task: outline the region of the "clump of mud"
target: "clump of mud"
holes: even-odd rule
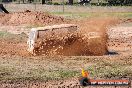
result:
[[[0,24],[3,25],[22,25],[23,24],[30,25],[43,26],[41,25],[45,26],[43,25],[58,24],[64,22],[65,19],[64,18],[50,15],[48,13],[42,12],[38,12],[26,11],[24,12],[18,12],[7,14],[0,14],[0,20],[1,18]]]

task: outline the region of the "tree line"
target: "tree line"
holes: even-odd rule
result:
[[[107,3],[104,4],[111,5],[127,5],[130,4],[128,5],[132,4],[132,0],[105,0]],[[83,3],[89,3],[93,0],[80,0],[79,4],[80,2],[80,4]],[[68,0],[69,2],[69,4],[73,4],[74,3],[73,0]],[[96,0],[99,2],[95,3],[98,5],[101,5],[102,3],[101,4],[100,0]]]
[[[109,5],[131,5],[132,4],[132,0],[108,0]]]
[[[77,1],[79,2],[75,2],[75,0],[67,0],[68,1],[65,0],[64,1],[66,1],[65,4],[71,5],[78,4],[83,5],[87,4],[96,5],[102,5],[100,6],[104,5],[108,5],[112,6],[121,5],[121,6],[126,5],[132,5],[132,0],[103,0],[106,2],[104,3],[103,4],[102,0],[76,0]],[[38,1],[42,4],[50,4],[48,3],[53,4],[53,3],[51,3],[55,0],[2,0],[2,2],[9,2],[16,1],[24,3],[28,2],[29,3],[33,3],[37,1]],[[96,3],[92,3],[92,1],[98,1]],[[55,4],[54,2],[54,4],[58,5],[60,4],[56,2]],[[63,2],[63,0],[61,1],[62,2]]]

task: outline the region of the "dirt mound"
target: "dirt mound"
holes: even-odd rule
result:
[[[64,22],[64,18],[59,17],[50,15],[48,13],[40,12],[36,12],[26,11],[24,12],[18,12],[7,14],[0,14],[0,20],[1,18],[0,24],[3,25],[20,25],[24,24],[29,25],[41,26],[54,24],[58,24]]]

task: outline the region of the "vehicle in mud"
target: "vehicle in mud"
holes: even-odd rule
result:
[[[63,40],[65,36],[66,37],[69,35],[75,34],[73,33],[76,32],[77,28],[78,29],[76,25],[72,24],[61,24],[59,25],[48,26],[44,27],[32,28],[29,34],[29,37],[27,42],[28,46],[28,50],[31,54],[36,55],[44,53],[46,53],[49,48],[51,48],[48,46],[52,46],[52,48],[59,45],[58,42],[55,42],[59,40],[59,42]]]

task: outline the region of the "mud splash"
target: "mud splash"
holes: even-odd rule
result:
[[[36,53],[47,55],[56,55],[73,56],[90,56],[94,55],[99,56],[106,54],[107,54],[107,38],[108,40],[106,31],[108,26],[110,26],[114,25],[118,23],[118,19],[114,19],[103,18],[105,19],[100,18],[92,19],[80,21],[79,21],[75,24],[78,24],[80,30],[76,31],[76,33],[73,33],[69,35],[63,34],[63,37],[58,35],[53,36],[49,36],[51,35],[50,33],[48,37],[43,43],[45,44],[41,44],[44,46],[39,45],[37,49],[36,47]],[[65,30],[63,30],[62,33],[65,33]],[[74,24],[76,23],[74,22],[73,22]]]
[[[77,25],[79,27],[79,31],[78,31],[75,33],[68,35],[63,34],[64,38],[62,37],[52,36],[47,38],[44,43],[45,43],[43,47],[43,51],[41,52],[41,48],[40,47],[36,49],[40,52],[39,53],[44,53],[42,54],[47,55],[53,56],[55,55],[74,56],[81,56],[96,55],[98,56],[106,54],[108,50],[107,47],[107,42],[108,38],[106,30],[110,27],[119,23],[120,23],[121,20],[117,18],[109,18],[105,17],[107,18],[94,18],[79,20],[77,21],[73,20],[70,22],[68,23]],[[2,18],[1,24],[12,25],[27,24],[29,23],[34,24],[45,25],[56,24],[58,21],[59,25],[61,23],[66,23],[67,21],[60,17],[53,17],[48,15],[44,15],[44,13],[34,12],[22,12],[18,13],[14,13],[7,15]],[[19,53],[24,53],[24,55],[25,57],[25,53],[29,53],[25,50],[27,49],[26,42],[22,42],[24,43],[22,44],[17,45],[21,47],[21,49],[16,48],[18,47],[14,47],[12,45],[9,47],[13,47],[13,48],[12,52],[18,52],[14,54],[16,55],[17,54],[22,55]],[[8,19],[5,17],[9,17],[11,19]],[[29,21],[32,19],[32,22]],[[7,50],[3,51],[8,51],[8,47]],[[12,17],[9,16],[13,15],[12,16]],[[1,49],[3,49],[2,46]],[[6,48],[7,47],[3,48],[6,49]],[[30,18],[29,15],[31,16]],[[4,17],[6,18],[5,20]],[[5,46],[7,45],[2,45]],[[28,16],[29,18],[28,20]],[[18,18],[15,18],[16,17]],[[25,51],[22,51],[23,50]]]

